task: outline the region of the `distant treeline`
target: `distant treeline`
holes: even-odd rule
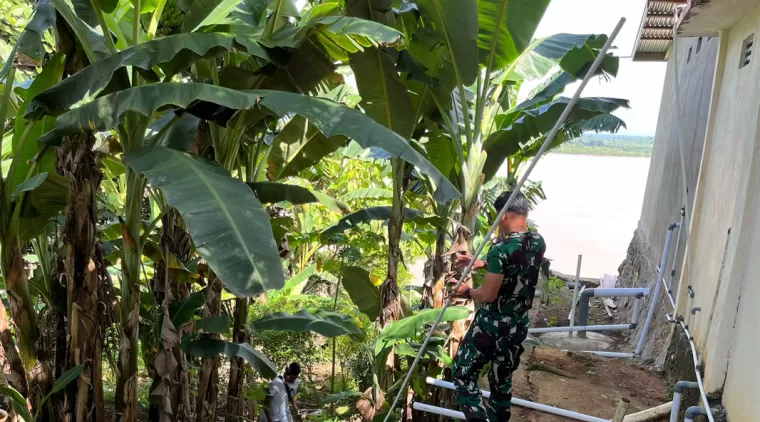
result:
[[[648,136],[618,135],[612,134],[585,134],[580,138],[568,142],[553,151],[562,154],[576,154],[589,155],[612,156],[647,157],[651,156],[653,147],[654,137]]]

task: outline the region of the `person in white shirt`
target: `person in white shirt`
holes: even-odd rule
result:
[[[283,374],[277,377],[269,383],[268,392],[264,404],[261,420],[263,422],[293,422],[293,412],[297,415],[299,410],[296,404],[296,396],[300,382],[298,378],[302,369],[298,363],[294,362],[287,365]],[[293,411],[291,413],[291,406]]]

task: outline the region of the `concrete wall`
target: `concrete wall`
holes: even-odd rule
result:
[[[677,143],[673,142],[675,124],[681,124],[687,145],[687,183],[693,210],[687,229],[691,232],[689,262],[681,262],[676,298],[676,314],[683,316],[689,315],[687,286],[692,286],[695,293],[694,306],[701,308],[691,329],[700,355],[704,361],[704,377],[706,390],[716,396],[721,396],[729,421],[760,421],[760,413],[756,409],[756,400],[760,393],[760,373],[757,368],[757,357],[760,346],[760,281],[760,127],[760,48],[755,48],[749,65],[740,67],[744,42],[753,33],[755,45],[760,41],[760,6],[729,25],[719,25],[719,37],[702,42],[701,55],[715,64],[713,72],[695,53],[695,39],[681,40],[677,57],[670,60],[641,222],[630,248],[628,257],[621,267],[621,279],[624,285],[651,284],[653,262],[659,261],[665,235],[665,225],[678,219],[677,210],[682,200]],[[668,306],[663,299],[658,307],[657,318],[643,355],[662,358],[664,338],[671,338],[668,367],[677,367],[677,379],[693,379],[688,340],[660,323]],[[672,70],[676,58],[679,65],[682,115],[677,115],[674,107]],[[708,30],[692,25],[690,33],[706,35]],[[714,1],[716,6],[732,7],[725,2]],[[684,247],[683,242],[676,260],[681,261]]]
[[[760,420],[757,409],[757,398],[760,393],[760,378],[757,367],[758,353],[760,349],[760,338],[758,326],[760,319],[760,309],[757,305],[760,300],[760,285],[757,281],[760,274],[760,241],[760,191],[756,179],[751,194],[754,198],[748,224],[743,228],[748,234],[744,259],[746,263],[742,279],[738,280],[738,314],[734,319],[735,331],[732,335],[734,339],[728,353],[728,369],[723,396],[723,401],[731,421],[755,421]],[[755,174],[758,170],[757,158],[760,142],[755,142]],[[716,333],[717,338],[725,337],[720,333]]]
[[[677,53],[680,94],[675,94],[674,78],[676,55],[671,55],[666,73],[652,156],[639,225],[629,247],[627,257],[619,269],[619,287],[654,287],[665,241],[667,228],[673,222],[679,222],[681,208],[685,204],[678,136],[681,137],[686,164],[685,168],[690,201],[694,198],[704,143],[719,42],[718,38],[681,38]],[[643,352],[644,358],[654,358],[657,363],[663,363],[671,329],[664,316],[671,306],[664,293],[660,299],[657,312]],[[667,266],[667,279],[669,279],[674,255],[676,272],[673,282],[676,292],[685,246],[685,242],[676,250],[674,237],[671,249],[671,260]],[[631,346],[635,346],[644,324],[631,333]],[[647,299],[643,305],[639,321],[644,321],[649,303]],[[686,236],[689,227],[686,223],[682,235]]]
[[[719,42],[716,38],[681,38],[678,47],[678,68],[680,93],[676,95],[673,80],[675,57],[671,57],[668,65],[647,184],[639,225],[658,265],[663,251],[667,229],[670,223],[679,221],[681,207],[685,204],[678,136],[681,137],[686,165],[686,175],[689,198],[692,203],[701,162]],[[682,244],[676,256],[676,269],[679,270],[686,244]],[[678,281],[677,275],[674,279],[674,291]],[[683,237],[689,229],[684,227]]]
[[[695,292],[694,306],[702,308],[693,327],[696,344],[705,357],[705,382],[707,391],[719,391],[723,388],[730,359],[735,365],[731,350],[737,335],[736,318],[748,264],[753,258],[748,253],[748,245],[752,244],[751,226],[754,220],[755,185],[758,171],[756,155],[758,126],[758,113],[760,109],[760,86],[755,82],[760,70],[760,60],[756,56],[748,66],[739,68],[742,45],[745,38],[756,32],[760,37],[760,10],[757,9],[732,27],[722,32],[714,99],[705,142],[704,156],[696,192],[695,209],[691,224],[692,271],[684,270],[679,291],[678,309],[680,314],[687,314],[685,284],[691,284]],[[726,245],[726,234],[730,227],[732,235]],[[757,395],[760,391],[746,392]]]

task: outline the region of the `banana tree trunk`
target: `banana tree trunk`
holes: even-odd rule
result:
[[[245,406],[244,387],[243,383],[245,376],[245,363],[242,358],[237,357],[231,358],[227,400],[226,421],[233,422],[241,420]],[[248,298],[240,298],[235,300],[235,311],[233,325],[233,341],[236,343],[248,343],[249,337],[244,328],[246,325],[248,314]]]
[[[7,316],[7,311],[1,299],[0,302],[0,369],[9,385],[18,391],[26,398],[29,393],[26,374],[23,361],[17,350],[14,338],[11,332]]]
[[[383,328],[389,323],[399,319],[401,315],[400,297],[398,282],[398,265],[402,257],[400,245],[404,219],[403,194],[404,193],[405,163],[399,159],[392,159],[393,181],[393,200],[391,213],[388,225],[388,232],[389,254],[386,278],[381,286],[381,303],[382,311],[380,315],[380,324]]]
[[[78,378],[67,386],[65,396],[65,421],[105,421],[104,412],[100,323],[102,319],[99,311],[101,301],[97,294],[101,291],[98,266],[102,265],[98,260],[95,248],[97,233],[96,196],[102,176],[96,166],[96,156],[93,150],[94,136],[84,135],[80,137],[65,138],[61,147],[57,151],[57,165],[59,172],[70,180],[71,187],[65,212],[64,242],[66,246],[65,265],[66,271],[68,320],[67,327],[68,347],[67,370],[82,364],[85,368]]]
[[[401,298],[398,283],[398,265],[402,257],[400,246],[404,217],[403,197],[405,181],[405,162],[399,159],[392,159],[393,183],[393,200],[391,213],[388,225],[388,234],[389,252],[386,278],[380,287],[381,303],[380,324],[382,328],[402,317]],[[396,357],[395,353],[389,353],[383,371],[380,377],[380,386],[385,392],[393,383],[393,379]]]
[[[217,399],[218,393],[218,371],[220,359],[219,355],[202,359],[199,381],[196,408],[196,417],[198,422],[216,422]],[[222,282],[219,278],[214,276],[213,280],[210,284],[206,293],[204,311],[204,318],[219,316],[221,312],[221,300]],[[219,338],[218,334],[202,334],[214,338]]]
[[[156,302],[161,304],[161,312],[163,316],[161,330],[157,337],[159,344],[158,351],[151,363],[154,378],[150,394],[151,400],[149,412],[149,420],[159,422],[184,421],[189,417],[187,403],[183,400],[184,392],[187,387],[184,354],[178,346],[180,339],[180,328],[173,325],[168,312],[175,300],[187,297],[186,283],[181,283],[176,272],[167,263],[176,258],[183,264],[187,265],[191,252],[190,236],[178,225],[179,215],[175,210],[170,210],[162,218],[161,244],[163,248],[164,260],[156,265],[153,282],[153,291]]]
[[[144,179],[127,167],[126,171],[127,181],[127,197],[125,221],[121,222],[123,241],[123,249],[121,283],[122,301],[121,336],[118,367],[118,380],[116,388],[116,419],[120,422],[136,422],[138,405],[137,390],[138,346],[139,311],[140,304],[139,287],[142,244],[138,243],[140,238],[142,200],[145,184]]]
[[[27,365],[35,361],[35,345],[39,335],[35,310],[33,306],[28,284],[27,275],[24,267],[22,247],[15,236],[10,235],[2,250],[4,261],[3,275],[5,273],[8,300],[12,319],[15,326],[18,331],[19,349],[22,358]]]
[[[435,293],[434,288],[444,274],[445,268],[445,264],[443,256],[446,250],[445,242],[446,232],[443,228],[439,228],[436,233],[436,240],[434,253],[433,257],[427,260],[424,267],[424,275],[425,279],[422,296],[421,305],[422,308],[431,308],[436,307]]]

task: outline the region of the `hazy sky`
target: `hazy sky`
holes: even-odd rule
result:
[[[536,38],[562,32],[573,33],[611,33],[620,18],[624,16],[627,20],[614,44],[617,48],[615,54],[622,57],[631,56],[646,1],[642,0],[553,0],[536,32]],[[627,128],[620,132],[641,135],[654,135],[655,131],[666,67],[666,62],[634,62],[629,58],[621,58],[618,76],[609,82],[594,80],[588,84],[582,96],[598,96],[624,98],[630,100],[631,109],[615,113],[627,123]],[[566,95],[571,95],[577,87],[577,83],[568,87]]]

